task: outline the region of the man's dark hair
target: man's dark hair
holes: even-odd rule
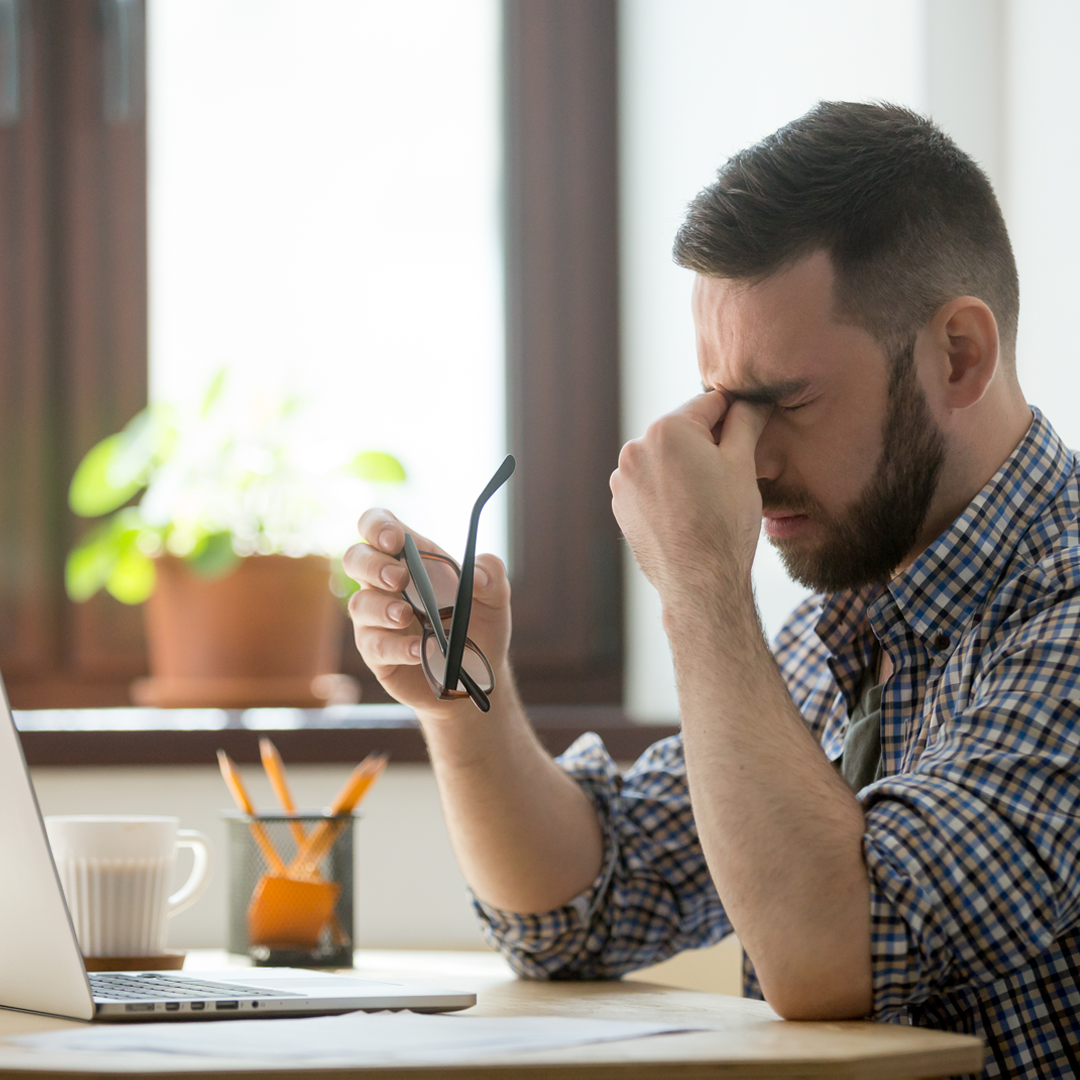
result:
[[[727,161],[714,182],[693,200],[674,243],[674,259],[680,265],[705,275],[756,283],[821,249],[830,254],[836,275],[837,317],[866,328],[891,357],[904,347],[943,304],[960,295],[974,295],[990,306],[998,323],[1003,361],[1013,362],[1020,293],[1014,258],[1001,211],[989,180],[977,164],[929,120],[899,106],[822,101],[808,113]]]

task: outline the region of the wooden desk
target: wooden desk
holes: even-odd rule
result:
[[[457,1080],[485,1080],[557,1078],[561,1080],[692,1080],[779,1077],[831,1080],[896,1080],[979,1072],[983,1050],[977,1039],[947,1033],[864,1022],[824,1023],[786,1023],[761,1002],[655,986],[642,982],[542,983],[516,980],[500,957],[486,954],[359,951],[356,974],[384,980],[412,982],[475,990],[480,1003],[465,1015],[560,1015],[662,1021],[705,1027],[711,1030],[488,1059],[475,1065],[444,1068],[396,1066],[346,1070],[284,1068],[271,1062],[243,1063],[205,1058],[171,1058],[169,1075],[228,1080],[251,1075],[354,1077],[358,1080],[413,1080],[444,1076]],[[52,1060],[3,1042],[10,1035],[68,1027],[68,1022],[0,1010],[0,1075],[35,1080],[86,1080],[87,1076],[120,1075],[126,1080],[161,1075],[145,1057],[133,1055],[103,1068]],[[223,966],[224,954],[191,954],[186,970]]]

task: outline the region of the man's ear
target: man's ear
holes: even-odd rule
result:
[[[926,325],[920,335],[925,364],[924,372],[935,384],[939,401],[948,409],[965,409],[975,404],[982,398],[996,371],[999,359],[999,336],[995,317],[986,303],[976,297],[964,296],[952,300],[942,307]]]

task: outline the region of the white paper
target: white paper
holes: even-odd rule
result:
[[[304,1060],[308,1065],[339,1066],[408,1062],[456,1064],[488,1056],[527,1051],[538,1051],[687,1030],[670,1024],[555,1017],[465,1017],[408,1013],[357,1013],[329,1017],[93,1026],[10,1038],[7,1042],[47,1053],[111,1054],[127,1052],[243,1059]]]

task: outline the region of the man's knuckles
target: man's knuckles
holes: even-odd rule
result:
[[[642,441],[634,439],[624,444],[619,455],[617,472],[625,476],[631,475],[637,471],[643,454]]]

